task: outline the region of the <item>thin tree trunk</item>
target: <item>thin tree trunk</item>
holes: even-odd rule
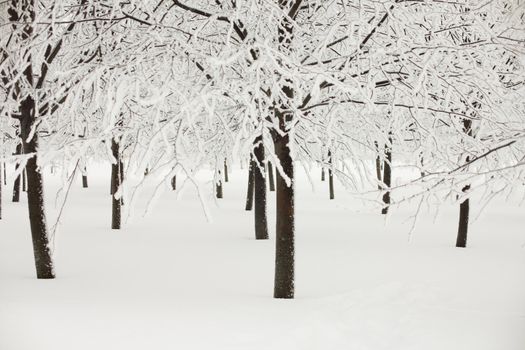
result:
[[[14,182],[13,187],[13,191],[12,202],[19,202],[20,198],[20,175],[18,174],[15,179]],[[21,143],[16,146],[15,156],[16,155],[21,155],[22,153],[22,145]],[[15,164],[15,173],[17,173],[21,164],[17,164],[19,163]]]
[[[227,161],[225,158],[224,163],[224,178],[225,182],[229,182],[228,168]]]
[[[23,192],[27,192],[27,187],[26,174],[26,170],[25,168],[22,172],[22,190]]]
[[[248,174],[248,179],[247,194],[246,201],[245,210],[250,211],[251,211],[253,207],[254,195],[254,162],[251,156],[250,155],[250,160]]]
[[[173,189],[175,192],[176,188],[177,179],[176,181],[176,175],[174,175],[171,180],[172,191]]]
[[[324,182],[325,180],[325,170],[324,165],[321,169],[321,181]]]
[[[328,161],[330,165],[329,170],[329,192],[330,200],[333,200],[335,197],[334,190],[333,171],[333,164],[331,151],[329,149],[328,154]]]
[[[6,164],[7,163],[3,162],[3,184],[6,185],[7,185],[7,177],[6,168]]]
[[[254,175],[254,194],[255,208],[254,212],[255,230],[255,236],[257,240],[268,239],[268,233],[266,205],[267,198],[266,181],[264,171],[264,165],[265,153],[262,141],[262,136],[259,136],[254,140],[255,146],[254,150],[255,160],[253,167]]]
[[[122,159],[122,158],[120,155],[120,160],[118,165],[119,167],[119,186],[122,186],[124,179],[124,165]],[[124,198],[122,195],[120,198],[120,205],[123,206],[124,206]],[[119,149],[119,155],[120,153],[120,147]]]
[[[420,154],[420,164],[421,168],[420,173],[421,177],[425,176],[426,172],[425,174],[424,167],[424,157],[422,151]]]
[[[385,152],[386,160],[384,161],[384,165],[383,184],[384,182],[386,192],[383,195],[383,203],[382,214],[387,214],[388,212],[391,201],[390,192],[391,185],[391,181],[392,169],[391,171],[392,163],[392,143],[393,141],[390,133],[388,140],[389,145],[385,145]]]
[[[111,146],[112,154],[115,159],[115,163],[112,163],[111,179],[112,211],[112,222],[111,229],[121,229],[121,200],[116,198],[115,194],[116,194],[121,184],[120,179],[121,179],[120,168],[121,161],[120,158],[120,148],[118,143],[113,137]]]
[[[223,198],[223,188],[221,176],[222,176],[220,169],[218,172],[218,180],[216,183],[216,198],[221,199]]]
[[[273,164],[269,163],[268,162],[268,167],[269,185],[269,190],[274,193],[275,189],[274,173],[274,169]]]
[[[465,248],[467,243],[467,238],[469,219],[469,213],[470,205],[468,197],[460,205],[460,211],[458,228],[458,232],[456,242],[456,247],[460,247]],[[472,120],[464,118],[463,121],[463,130],[465,134],[471,137],[472,135]],[[470,190],[470,185],[463,186],[462,192],[465,193]],[[465,160],[467,164],[470,160],[470,158],[468,155]]]
[[[22,150],[28,154],[34,154],[27,161],[26,167],[28,188],[27,194],[28,202],[28,207],[34,254],[36,270],[38,279],[51,279],[55,277],[53,269],[53,264],[49,242],[44,203],[44,199],[43,176],[40,169],[37,164],[38,154],[37,156],[38,142],[38,132],[33,133],[30,140],[28,141],[34,122],[35,101],[30,96],[25,98],[21,105],[21,136],[23,143]]]
[[[294,166],[289,147],[289,133],[282,136],[274,132],[274,138],[275,152],[285,174],[292,182],[288,185],[279,171],[277,173],[276,200],[276,248],[275,269],[274,292],[274,298],[283,298],[290,299],[294,297],[294,254],[295,250],[294,239],[295,224],[294,201]],[[284,119],[282,115],[280,119]]]
[[[456,247],[460,247],[465,248],[467,243],[467,238],[469,219],[469,199],[466,199],[460,203],[460,210],[458,230],[457,238],[456,243]],[[470,188],[469,184],[462,189],[463,192],[467,192]]]
[[[382,190],[382,188],[381,184],[383,181],[381,162],[381,158],[379,152],[379,146],[377,141],[374,141],[374,143],[376,150],[377,153],[375,161],[376,173],[376,177],[378,181],[378,190]]]
[[[84,175],[83,173],[82,178],[82,184],[83,188],[88,188],[88,179],[87,175]]]

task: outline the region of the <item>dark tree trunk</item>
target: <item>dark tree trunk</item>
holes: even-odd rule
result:
[[[389,135],[388,141],[389,145],[385,145],[385,156],[386,158],[384,162],[384,167],[383,182],[385,186],[385,192],[383,195],[383,203],[382,214],[387,214],[388,212],[391,201],[390,193],[391,183],[391,179],[392,169],[391,171],[392,163],[392,143],[393,141],[391,136]]]
[[[119,166],[119,186],[121,186],[124,180],[124,164],[122,160],[122,157],[120,157]],[[124,199],[122,195],[120,198],[120,205],[123,206],[124,206]],[[119,155],[120,153],[120,148],[119,150]]]
[[[176,175],[174,175],[171,180],[172,191],[173,189],[175,192],[176,188],[177,181],[176,179]]]
[[[331,151],[328,151],[328,161],[330,165],[329,170],[329,192],[330,200],[333,200],[335,197],[334,189],[333,172],[333,164]]]
[[[295,234],[294,185],[294,166],[290,146],[294,142],[290,138],[290,126],[293,121],[293,115],[278,109],[274,111],[279,123],[278,130],[272,130],[275,153],[280,163],[282,173],[278,170],[276,189],[276,243],[274,289],[274,298],[294,299],[294,278],[295,266],[294,262],[295,246],[294,238]],[[278,29],[278,36],[279,50],[283,55],[288,55],[293,37],[293,21],[299,9],[290,10],[290,16],[283,17],[282,22]],[[294,99],[294,93],[291,81],[286,80],[280,88],[288,100]],[[284,11],[288,12],[289,1],[279,0],[279,7]],[[281,109],[287,109],[287,105],[281,105]],[[283,175],[289,180],[288,185]]]
[[[321,169],[321,181],[323,181],[324,183],[325,179],[325,170],[324,165]]]
[[[420,164],[421,168],[420,173],[421,177],[425,176],[426,174],[424,170],[424,157],[421,151],[420,156]]]
[[[112,222],[111,229],[121,229],[121,200],[117,199],[115,195],[121,185],[121,177],[120,168],[121,168],[120,149],[119,144],[113,137],[111,146],[112,154],[115,159],[115,163],[112,163],[111,180],[112,209]]]
[[[274,292],[274,298],[284,298],[289,299],[294,297],[294,234],[295,227],[294,218],[294,166],[289,147],[289,134],[282,136],[274,132],[274,138],[275,152],[280,162],[282,168],[287,177],[292,181],[289,187],[279,171],[277,172],[276,201],[276,250]]]
[[[88,188],[88,179],[87,175],[84,175],[83,173],[82,178],[82,184],[83,188]]]
[[[222,176],[221,171],[218,171],[218,180],[216,183],[216,198],[221,199],[223,198],[223,193]]]
[[[33,133],[31,140],[28,141],[34,121],[35,101],[29,96],[24,99],[21,104],[21,136],[23,143],[22,151],[27,154],[32,154],[33,156],[29,158],[26,165],[28,188],[27,194],[29,215],[36,269],[38,279],[51,279],[55,277],[53,269],[53,263],[50,250],[44,205],[44,199],[43,176],[40,169],[37,164],[38,136],[38,132]]]
[[[381,185],[383,181],[382,170],[381,158],[379,152],[379,146],[377,141],[374,141],[375,146],[377,154],[376,157],[375,161],[376,171],[376,175],[378,183],[378,190],[382,190],[382,186]]]
[[[469,199],[465,199],[460,205],[460,210],[458,230],[457,238],[456,243],[456,247],[460,247],[465,248],[467,243],[467,238],[469,218],[469,211],[470,207],[469,203]],[[472,135],[472,120],[464,118],[463,121],[463,130],[465,134],[471,137]],[[462,192],[465,193],[470,190],[470,185],[463,186]],[[470,160],[470,157],[468,155],[465,160],[467,164]]]
[[[26,164],[28,188],[27,195],[28,209],[37,277],[39,279],[50,279],[55,278],[46,222],[43,182],[43,176],[37,162],[38,158],[37,149],[38,151],[39,136],[38,132],[31,133],[36,119],[35,113],[37,106],[31,93],[24,97],[20,96],[19,115],[15,116],[20,121],[20,134],[22,142],[20,150],[24,153],[30,155]],[[18,8],[17,1],[12,0],[12,5],[8,10],[9,20],[14,23],[25,23],[20,37],[23,42],[33,35],[33,28],[31,24],[35,19],[35,5],[33,1],[20,2]],[[27,55],[21,67],[25,67],[23,73],[25,80],[30,87],[34,89],[31,55]],[[21,87],[17,83],[15,91]]]
[[[6,185],[7,185],[7,177],[6,168],[6,164],[4,161],[3,166],[3,184]]]
[[[13,191],[12,202],[19,202],[20,198],[20,175],[17,175],[14,181],[13,187]],[[22,144],[18,144],[16,148],[15,155],[19,155],[22,154]],[[15,173],[19,170],[20,164],[17,163],[15,166]]]
[[[266,182],[264,171],[264,165],[265,153],[261,135],[254,140],[255,146],[254,150],[255,160],[253,167],[254,177],[254,194],[255,208],[254,212],[255,230],[255,236],[257,240],[268,239],[268,232],[266,206],[267,197]]]
[[[248,184],[246,201],[245,210],[250,211],[251,211],[253,207],[254,195],[254,167],[255,165],[253,160],[251,156],[250,158],[249,168],[248,175]]]
[[[465,248],[467,243],[467,238],[469,219],[469,199],[465,199],[464,201],[460,203],[460,210],[458,230],[457,238],[456,243],[456,247],[460,247]],[[461,190],[466,193],[471,187],[468,185]]]
[[[225,158],[224,163],[224,180],[225,182],[229,182],[228,168],[227,161]]]
[[[274,173],[274,169],[273,164],[269,163],[268,162],[268,167],[269,185],[269,190],[274,193],[275,189]]]
[[[25,168],[22,172],[22,191],[27,192],[27,184],[26,175],[26,171]]]

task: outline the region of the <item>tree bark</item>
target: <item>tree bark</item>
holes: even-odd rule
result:
[[[7,177],[6,168],[6,164],[7,163],[3,162],[3,184],[6,185],[7,185]]]
[[[121,200],[117,199],[115,195],[121,185],[121,178],[120,167],[121,169],[120,148],[119,143],[113,137],[111,146],[112,154],[115,160],[112,164],[111,175],[111,186],[112,208],[112,220],[111,229],[121,229]]]
[[[248,174],[248,184],[246,201],[245,210],[250,211],[251,211],[253,207],[254,195],[254,162],[252,158],[252,156],[250,156],[250,160]]]
[[[325,170],[324,165],[321,169],[321,181],[324,182],[325,180]]]
[[[38,131],[31,136],[31,140],[28,140],[35,120],[34,112],[36,108],[35,102],[31,96],[27,96],[21,103],[21,136],[23,143],[22,149],[24,153],[34,155],[27,162],[26,166],[28,187],[27,194],[29,215],[33,246],[36,270],[38,279],[51,279],[55,277],[52,258],[50,250],[44,203],[44,199],[43,176],[40,169],[37,164],[38,156],[37,152],[38,148]]]
[[[465,248],[467,243],[467,238],[469,219],[469,213],[470,205],[468,197],[467,199],[460,203],[460,211],[458,228],[458,232],[456,242],[456,247]],[[472,120],[464,118],[463,121],[463,130],[466,135],[470,137],[473,135],[472,129]],[[470,185],[463,186],[462,192],[465,193],[470,190]],[[470,160],[470,158],[468,155],[465,160],[467,164]]]
[[[174,175],[171,180],[171,182],[172,190],[175,191],[176,189],[176,185],[177,181],[176,179],[176,175]]]
[[[218,172],[218,180],[216,183],[216,198],[221,199],[223,198],[223,193],[222,176],[220,169]]]
[[[14,182],[13,187],[13,191],[12,202],[19,202],[20,198],[20,175],[18,174],[15,179]],[[16,146],[15,156],[16,155],[21,155],[22,153],[22,143],[21,143]],[[16,163],[15,166],[15,174],[19,170],[20,164]]]
[[[457,238],[456,243],[456,247],[465,248],[467,243],[467,238],[469,219],[469,199],[465,199],[464,201],[460,203],[460,210],[458,230]],[[470,188],[469,184],[462,189],[463,192],[467,192]]]
[[[224,163],[224,180],[226,183],[229,182],[228,168],[227,161],[225,158]]]
[[[329,192],[330,200],[333,200],[335,197],[334,189],[333,172],[333,167],[332,154],[330,150],[328,152],[328,161],[330,165],[329,170]]]
[[[26,174],[26,170],[25,168],[22,172],[22,190],[23,192],[27,192],[27,187]]]
[[[119,173],[119,186],[121,186],[124,180],[124,166],[123,161],[121,156],[120,155],[120,160],[118,165]],[[124,206],[124,199],[122,195],[120,198],[120,205],[123,206]],[[120,153],[120,147],[119,149],[119,155]]]
[[[88,179],[87,175],[84,175],[83,173],[82,178],[82,184],[83,188],[88,188]]]
[[[385,186],[385,192],[383,195],[383,203],[382,214],[387,214],[388,212],[391,201],[390,190],[391,186],[392,164],[392,144],[393,140],[390,134],[388,140],[389,145],[385,145],[385,155],[386,159],[384,162],[384,167],[383,182]]]
[[[378,190],[382,191],[382,187],[381,185],[383,181],[382,170],[381,158],[379,152],[379,146],[377,141],[374,141],[374,143],[376,150],[377,153],[375,161],[376,173],[376,177],[378,181]]]
[[[269,185],[269,190],[274,193],[275,189],[274,173],[274,169],[273,164],[269,163],[268,162],[268,167]]]
[[[20,96],[19,113],[15,118],[20,121],[20,136],[22,141],[19,150],[24,153],[30,155],[26,164],[28,188],[27,195],[28,209],[36,271],[38,279],[50,279],[55,278],[47,228],[44,199],[43,176],[38,165],[38,154],[39,132],[31,133],[36,121],[35,113],[37,107],[32,93],[24,97],[20,92],[20,86],[17,82],[15,94]],[[9,19],[15,26],[24,23],[20,38],[23,41],[29,39],[33,34],[33,23],[35,19],[35,5],[33,1],[23,1],[18,7],[16,1],[12,0],[11,5],[8,10]],[[33,81],[32,59],[29,53],[19,67],[24,67],[23,75],[30,88],[35,88]]]
[[[289,134],[287,133],[283,136],[274,133],[274,139],[275,151],[285,175],[291,180],[289,187],[279,171],[277,173],[276,200],[276,248],[275,269],[274,292],[274,298],[281,298],[290,299],[294,297],[294,256],[295,248],[294,235],[295,231],[294,202],[294,168],[289,147]]]
[[[264,165],[265,153],[261,135],[254,140],[255,146],[254,150],[255,160],[253,167],[254,177],[254,194],[255,208],[254,212],[255,232],[255,236],[257,240],[268,239],[268,233],[266,205],[267,198],[266,181],[264,172]]]

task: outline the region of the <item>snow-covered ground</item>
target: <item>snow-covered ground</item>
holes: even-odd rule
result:
[[[246,170],[235,169],[224,189],[225,199],[216,202],[210,197],[211,223],[207,222],[195,191],[189,185],[179,198],[168,190],[162,194],[147,217],[141,218],[144,201],[138,200],[136,217],[119,231],[110,230],[110,199],[107,167],[91,168],[90,189],[81,189],[79,178],[73,186],[56,239],[56,280],[35,280],[25,194],[19,204],[9,203],[9,189],[4,190],[4,219],[0,223],[0,350],[10,350],[231,349],[271,349],[470,350],[525,350],[525,208],[513,202],[494,201],[471,226],[467,250],[454,248],[457,220],[457,207],[444,205],[435,219],[433,212],[422,212],[409,242],[408,236],[413,208],[394,208],[387,224],[379,213],[337,187],[335,201],[328,200],[327,183],[320,183],[317,169],[314,174],[316,191],[312,191],[304,173],[299,172],[296,203],[297,213],[296,300],[272,300],[274,249],[274,193],[269,192],[271,240],[254,241],[252,212],[245,212]],[[60,183],[57,175],[46,179],[48,202],[49,225],[53,226],[60,204],[55,204],[55,195]]]

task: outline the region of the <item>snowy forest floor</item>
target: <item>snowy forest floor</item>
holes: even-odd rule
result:
[[[166,189],[146,217],[141,217],[144,201],[138,201],[135,218],[118,231],[110,230],[109,166],[89,168],[90,189],[82,189],[78,178],[73,185],[56,238],[56,280],[36,280],[34,268],[25,193],[18,204],[9,202],[11,184],[4,188],[4,218],[0,223],[0,350],[12,350],[229,349],[269,349],[463,350],[525,350],[525,207],[501,199],[491,203],[470,227],[468,249],[454,248],[458,210],[457,206],[443,204],[436,218],[433,212],[423,210],[409,242],[408,237],[414,205],[393,208],[387,220],[374,209],[347,193],[336,182],[336,200],[328,200],[327,182],[319,182],[319,171],[314,169],[315,193],[301,168],[296,187],[296,300],[272,300],[274,257],[274,192],[269,192],[270,241],[254,241],[253,212],[245,212],[246,170],[234,169],[224,188],[225,199],[214,201],[209,190],[209,206],[213,222],[207,222],[195,190],[189,185],[180,197]],[[46,177],[49,225],[53,225],[60,207],[55,201],[56,190],[61,186],[59,175]]]

